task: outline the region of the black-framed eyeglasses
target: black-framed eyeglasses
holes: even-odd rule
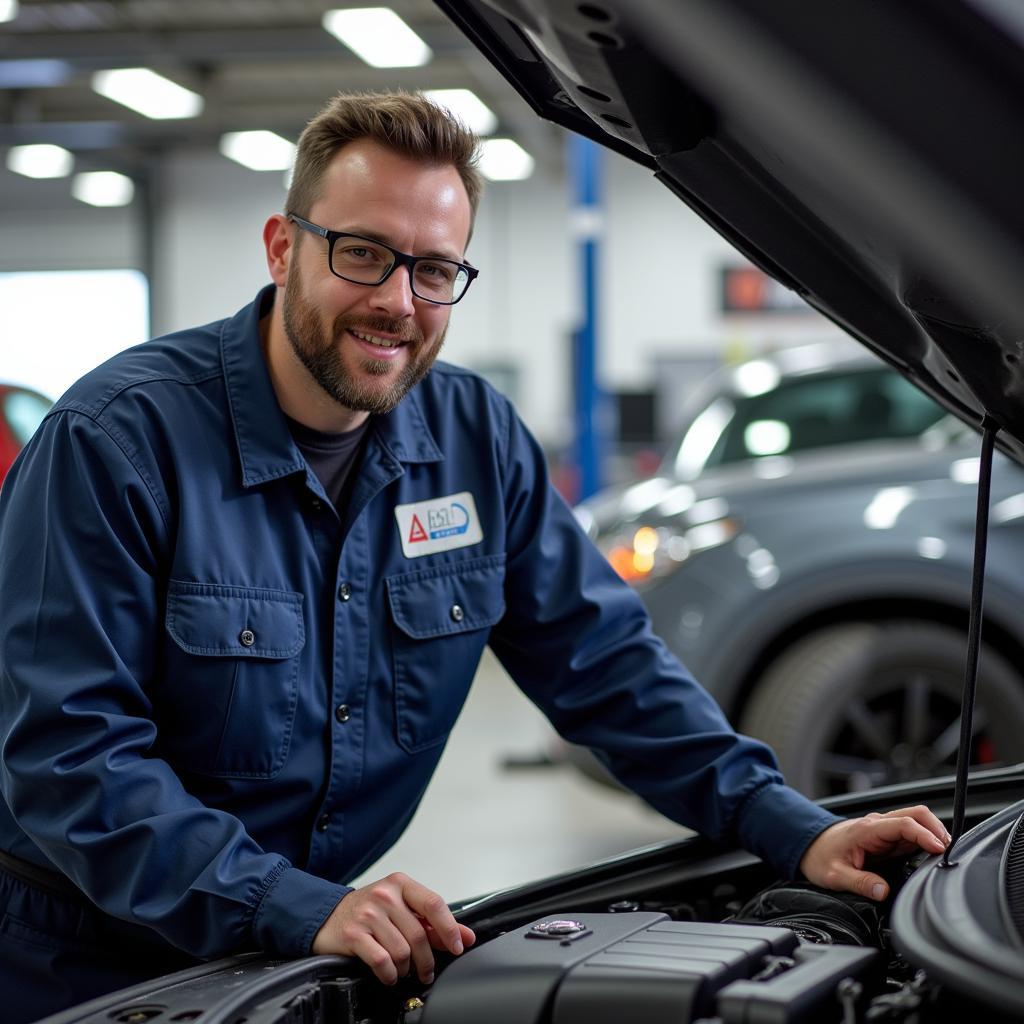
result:
[[[439,257],[420,257],[404,253],[378,240],[355,234],[327,229],[293,214],[287,214],[288,219],[301,228],[326,240],[329,245],[329,268],[334,275],[349,282],[370,286],[381,285],[400,265],[408,268],[412,293],[419,298],[437,304],[454,305],[464,296],[470,284],[480,271],[468,264]]]

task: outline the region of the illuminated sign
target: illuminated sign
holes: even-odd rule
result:
[[[811,312],[811,307],[806,304],[802,298],[771,277],[755,267],[749,266],[725,266],[720,269],[720,308],[723,313],[768,314],[803,314]]]

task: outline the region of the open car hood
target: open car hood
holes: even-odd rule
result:
[[[438,4],[542,116],[641,163],[744,255],[896,367],[961,419],[979,428],[986,415],[1000,426],[999,445],[1024,463],[1024,107],[1024,7],[1014,0],[939,0],[908,2],[754,0],[437,0]]]

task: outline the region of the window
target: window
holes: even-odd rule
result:
[[[15,388],[3,395],[2,409],[3,415],[17,443],[24,446],[43,420],[52,403],[41,395]]]
[[[147,339],[149,331],[148,308],[148,284],[143,274],[133,270],[108,270],[100,271],[36,272],[0,273],[0,382],[22,385],[55,400],[81,375],[121,350]]]
[[[788,454],[811,449],[869,441],[918,437],[946,415],[939,405],[896,372],[885,367],[833,371],[785,378],[769,389],[751,396],[721,395],[693,420],[682,441],[676,459],[677,471],[684,454],[694,451],[697,440],[703,439],[699,469],[766,456]]]

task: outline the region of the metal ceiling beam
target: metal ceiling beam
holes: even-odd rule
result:
[[[10,32],[0,35],[0,60],[57,59],[90,69],[145,63],[154,67],[184,66],[241,59],[289,62],[311,56],[335,56],[342,62],[366,67],[356,56],[319,26],[270,26],[251,28],[148,30],[135,32],[123,31],[20,33]],[[445,25],[442,31],[417,30],[437,56],[449,56],[467,52],[467,44]]]

